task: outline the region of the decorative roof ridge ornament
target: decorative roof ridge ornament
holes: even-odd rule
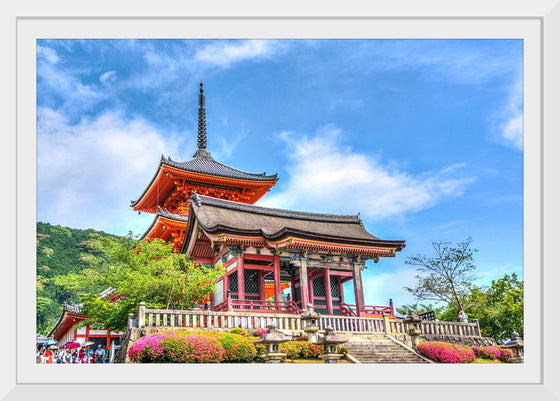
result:
[[[210,153],[206,150],[207,146],[206,118],[205,107],[205,98],[204,93],[203,84],[204,83],[200,82],[200,87],[198,115],[198,151],[192,156],[196,158],[198,157],[202,158],[213,159]]]
[[[197,206],[201,206],[202,204],[202,200],[201,196],[199,196],[196,192],[192,191],[192,200]]]

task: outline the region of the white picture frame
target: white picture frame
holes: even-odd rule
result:
[[[560,82],[560,1],[524,2],[503,1],[456,3],[441,1],[407,1],[391,4],[325,2],[306,3],[280,2],[267,4],[255,1],[229,2],[223,0],[196,4],[112,2],[101,0],[94,3],[78,3],[27,1],[2,8],[6,60],[3,64],[4,143],[2,160],[5,184],[4,213],[5,276],[2,282],[2,305],[9,310],[2,332],[3,362],[0,396],[7,400],[117,397],[154,400],[160,397],[210,397],[214,399],[280,398],[306,396],[334,398],[443,399],[559,399],[560,395],[555,364],[558,353],[556,339],[560,329],[555,309],[555,283],[560,282],[554,254],[560,199],[553,171],[558,171]],[[222,367],[212,366],[176,368],[171,366],[138,365],[84,366],[39,366],[27,357],[30,339],[35,337],[33,316],[34,300],[35,164],[35,112],[33,106],[35,83],[33,40],[40,37],[186,37],[265,37],[276,31],[276,37],[304,38],[315,33],[319,37],[416,37],[420,31],[424,37],[522,37],[533,43],[525,51],[525,262],[532,260],[535,271],[526,271],[526,336],[534,340],[526,349],[541,357],[521,365],[515,364],[504,366],[500,374],[491,366],[461,366],[429,365],[428,379],[414,366],[391,366],[351,365],[340,371],[340,366],[314,366],[271,367],[230,365],[231,378],[225,377]],[[455,369],[453,376],[465,380],[448,380],[449,369]]]

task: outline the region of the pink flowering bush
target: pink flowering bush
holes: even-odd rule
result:
[[[128,351],[128,355],[133,362],[150,363],[218,363],[224,360],[226,351],[217,338],[205,335],[174,332],[162,332],[141,338],[132,344]]]
[[[254,331],[254,335],[257,336],[261,337],[267,333],[267,329],[263,328],[259,328]]]
[[[500,350],[496,347],[490,346],[483,347],[473,346],[472,349],[474,352],[476,357],[493,360],[500,359],[501,355],[501,354]]]
[[[510,349],[506,349],[499,346],[496,347],[499,351],[500,352],[500,356],[499,359],[503,362],[509,362],[510,360],[513,356],[513,351]]]
[[[434,361],[442,363],[469,363],[475,361],[475,354],[471,347],[461,345],[443,342],[433,342],[428,341],[418,344],[417,350],[420,354]]]

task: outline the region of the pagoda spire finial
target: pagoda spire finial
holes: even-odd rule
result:
[[[206,151],[207,143],[206,121],[205,100],[203,82],[200,82],[200,92],[198,102],[199,107],[198,110],[198,149],[194,156],[194,157],[198,157],[211,158],[211,154]]]

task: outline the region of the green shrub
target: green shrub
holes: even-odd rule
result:
[[[252,339],[238,334],[228,333],[221,336],[220,342],[225,350],[225,356],[224,360],[228,362],[249,362],[254,360],[257,355],[257,351]]]
[[[249,334],[245,329],[241,328],[232,328],[230,331],[230,333],[236,334],[240,335],[244,337],[248,337],[249,335]]]
[[[317,358],[324,353],[324,347],[312,343],[308,341],[291,341],[280,344],[281,352],[286,353],[288,359],[308,359]]]
[[[266,354],[266,348],[264,344],[263,344],[257,343],[259,344],[254,344],[256,351],[256,355],[254,361],[257,362],[262,362],[265,360],[261,357],[265,354]],[[251,339],[254,341],[260,337],[255,337]]]

